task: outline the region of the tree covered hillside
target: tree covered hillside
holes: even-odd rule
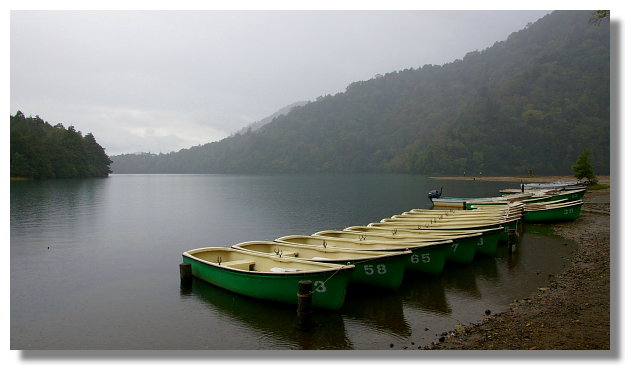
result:
[[[609,23],[589,24],[591,11],[556,11],[483,51],[470,52],[462,59],[442,66],[432,65],[390,73],[350,85],[345,92],[320,98],[275,119],[258,131],[235,135],[220,141],[167,154],[122,155],[112,157],[115,173],[239,173],[262,172],[401,172],[432,174],[525,174],[529,169],[538,174],[568,174],[580,151],[588,148],[597,173],[609,173],[610,98]]]
[[[10,116],[10,171],[11,177],[21,177],[42,179],[57,178],[92,177],[107,177],[110,172],[109,166],[112,162],[105,153],[103,148],[98,144],[91,132],[84,136],[72,126],[66,128],[61,124],[52,126],[38,117],[25,117],[19,110],[15,116]]]

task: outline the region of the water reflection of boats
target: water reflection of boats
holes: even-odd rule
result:
[[[346,301],[340,311],[345,318],[349,318],[361,322],[367,326],[377,330],[386,331],[402,336],[411,336],[411,329],[405,318],[403,310],[403,302],[401,296],[401,287],[398,293],[393,292],[379,293],[370,289],[352,285]]]
[[[300,349],[351,349],[351,341],[347,338],[342,316],[339,312],[320,309],[313,310],[313,319],[316,328],[307,331],[298,330],[296,323],[296,310],[285,305],[263,300],[257,300],[227,291],[197,279],[192,279],[191,290],[186,287],[182,288],[182,293],[187,295],[190,290],[192,295],[196,297],[224,316],[240,325],[259,332],[263,336],[267,337],[268,342],[276,339],[283,342],[279,348]]]
[[[447,268],[445,272],[442,275],[442,279],[447,291],[455,291],[474,299],[477,299],[481,298],[481,293],[477,284],[475,271],[473,267],[473,263],[468,264],[452,264],[452,266]]]
[[[453,267],[445,274],[443,279],[445,284],[448,288],[462,293],[474,298],[481,298],[481,293],[478,286],[478,280],[484,280],[490,282],[496,282],[500,280],[500,275],[497,263],[497,257],[482,256],[476,258],[472,263],[463,265],[457,265]]]
[[[483,256],[475,259],[472,265],[472,269],[474,273],[476,278],[482,278],[488,281],[496,281],[500,280],[500,275],[498,269],[497,262],[496,258],[492,257],[487,257]]]
[[[416,278],[409,276],[404,281],[404,285],[400,291],[402,296],[404,305],[415,309],[439,315],[450,315],[452,310],[447,301],[445,293],[445,286],[443,280],[439,278]]]

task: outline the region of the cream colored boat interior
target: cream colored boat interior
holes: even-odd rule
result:
[[[312,261],[322,261],[326,260],[337,261],[350,261],[363,260],[380,256],[391,256],[396,254],[396,252],[370,251],[364,251],[348,249],[342,249],[324,248],[321,241],[319,246],[308,246],[296,244],[266,241],[252,241],[233,245],[234,248],[242,250],[254,251],[269,254],[276,255],[280,257],[294,257]]]
[[[278,258],[265,255],[254,254],[239,250],[218,248],[188,250],[185,254],[191,257],[217,266],[246,271],[271,273],[272,272],[304,272],[327,271],[343,267],[340,265],[333,265],[310,262],[305,262],[291,258]]]

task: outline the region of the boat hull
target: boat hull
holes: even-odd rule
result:
[[[472,230],[493,229],[501,226],[505,228],[505,231],[500,231],[498,239],[499,242],[505,242],[509,240],[508,231],[515,231],[518,229],[518,225],[521,219],[507,221],[489,224],[469,223],[447,223],[443,224],[437,223],[432,224],[392,223],[372,223],[368,225],[375,228],[407,229],[416,230],[432,230],[455,231]]]
[[[453,239],[452,245],[450,246],[446,255],[446,259],[452,262],[465,264],[470,263],[474,260],[476,253],[477,245],[480,238],[483,237],[475,235],[475,236],[459,238],[460,239]]]
[[[417,272],[433,275],[437,275],[441,273],[445,266],[447,255],[453,243],[441,243],[424,247],[416,247],[411,249],[412,253],[406,264],[406,269]]]
[[[469,204],[498,203],[504,202],[505,204],[529,198],[534,194],[522,192],[521,193],[509,194],[502,197],[467,198],[449,197],[432,198],[431,201],[435,207],[439,207],[460,208],[467,209]]]
[[[506,230],[503,226],[502,228],[492,229],[488,229],[481,231],[482,235],[478,238],[476,246],[476,253],[485,255],[493,256],[496,252],[500,239],[503,235],[507,236]]]
[[[251,241],[232,245],[235,249],[253,252],[278,258],[279,257],[329,264],[350,265],[356,266],[351,277],[351,282],[392,289],[396,289],[401,285],[410,251],[395,252],[389,251],[364,251],[348,249],[325,248],[317,246],[267,241]]]
[[[558,207],[549,208],[541,210],[526,211],[523,216],[523,220],[530,222],[552,222],[573,221],[579,218],[581,211],[582,203],[571,205],[565,205]]]
[[[376,258],[371,258],[364,260],[350,263],[338,262],[332,262],[335,264],[354,264],[355,268],[351,277],[351,282],[390,289],[397,289],[401,286],[408,261],[412,253],[405,253],[407,254],[397,256]]]
[[[427,243],[431,245],[421,249],[417,249],[413,252],[410,247],[411,254],[405,263],[406,269],[436,275],[443,271],[445,264],[445,260],[448,248],[452,244],[447,239],[439,237],[426,239],[421,238],[395,237],[387,233],[382,234],[369,234],[361,232],[345,231],[338,233],[335,231],[325,231],[312,234],[312,236],[356,239],[362,243],[367,240],[394,241],[398,243],[413,243],[412,246],[416,246],[417,243]]]
[[[580,190],[568,191],[564,191],[551,197],[550,197],[549,201],[553,201],[567,199],[565,200],[572,201],[579,200],[583,199],[584,196],[586,191],[585,189],[578,189]]]
[[[434,206],[435,207],[458,208],[464,208],[467,199],[459,198],[455,199],[449,198],[432,198],[431,200]]]
[[[192,275],[213,285],[236,293],[255,298],[290,304],[297,304],[298,282],[309,279],[313,285],[312,305],[319,308],[334,310],[340,309],[344,302],[348,285],[353,272],[353,268],[337,269],[330,272],[316,272],[300,274],[281,273],[277,274],[252,274],[247,272],[222,269],[211,265],[203,261],[183,255],[183,262],[192,264]]]

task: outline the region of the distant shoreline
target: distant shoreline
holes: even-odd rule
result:
[[[573,181],[577,180],[574,176],[519,176],[478,176],[480,177],[472,176],[447,176],[445,177],[430,177],[428,178],[443,180],[464,180],[487,181],[515,182],[534,183],[561,181]],[[596,176],[598,179],[600,184],[610,184],[610,176]]]

